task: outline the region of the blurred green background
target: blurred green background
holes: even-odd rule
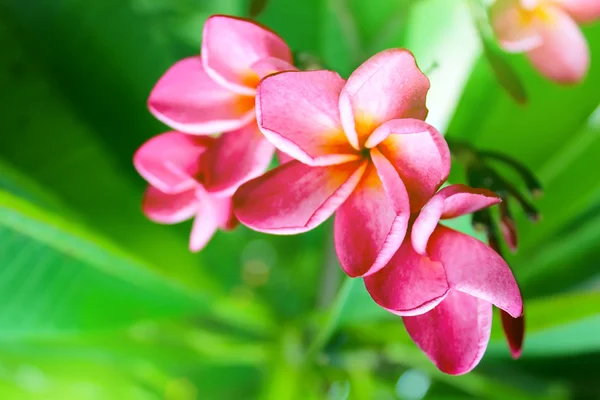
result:
[[[537,202],[544,218],[534,226],[517,212],[521,250],[508,258],[520,283],[526,303],[527,335],[522,360],[511,360],[497,319],[489,348],[480,366],[464,377],[450,377],[438,372],[409,339],[399,319],[374,305],[358,280],[344,282],[331,245],[330,222],[307,234],[291,237],[265,236],[240,227],[233,233],[219,233],[202,253],[190,254],[186,248],[190,225],[160,226],[145,220],[139,205],[145,184],[132,167],[132,154],[147,138],[167,130],[147,112],[145,102],[150,89],[163,72],[178,59],[198,53],[203,22],[212,13],[248,15],[248,0],[1,0],[0,7],[0,107],[2,114],[0,141],[0,399],[164,399],[171,400],[206,399],[408,399],[599,399],[600,391],[600,110],[600,23],[583,28],[592,51],[592,68],[585,83],[564,89],[540,78],[521,55],[503,57],[521,78],[529,103],[520,107],[503,91],[486,58],[466,0],[269,0],[258,20],[277,31],[296,52],[309,53],[345,76],[375,52],[390,47],[409,47],[433,83],[429,98],[430,122],[450,137],[512,155],[534,170],[544,184],[545,196]],[[460,165],[454,165],[453,182],[462,183]],[[458,222],[461,229],[469,230],[469,219]]]

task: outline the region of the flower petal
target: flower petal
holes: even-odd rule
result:
[[[449,288],[442,264],[419,254],[414,251],[410,242],[406,240],[387,265],[379,271],[364,278],[366,288],[375,302],[387,310],[399,315],[409,316],[422,314],[437,306],[447,295]]]
[[[406,232],[410,215],[410,209],[406,190],[398,174],[385,158],[375,149],[372,158],[375,163],[370,163],[361,180],[350,196],[340,207],[336,213],[334,229],[336,251],[342,267],[350,277],[365,276],[373,273],[384,267],[401,245]]]
[[[490,16],[493,28],[502,48],[510,52],[518,53],[528,51],[541,45],[543,41],[537,30],[538,25],[540,21],[537,14],[525,9],[518,1],[512,0],[499,0],[494,3],[490,10]]]
[[[242,94],[253,95],[260,78],[252,68],[253,64],[262,59],[269,58],[277,58],[291,64],[292,60],[291,51],[287,45],[278,35],[266,28],[252,21],[240,18],[220,15],[215,15],[207,19],[203,29],[202,52],[203,61],[207,72],[213,79],[229,89]]]
[[[272,57],[267,57],[259,60],[253,64],[252,64],[251,68],[257,75],[261,80],[265,77],[274,73],[285,71],[296,71],[297,69],[295,66],[288,62],[278,58]]]
[[[210,134],[237,129],[251,122],[254,118],[254,96],[246,96],[237,94],[217,84],[206,74],[199,57],[190,57],[177,62],[162,76],[153,89],[148,100],[148,106],[153,115],[162,122],[176,130],[191,134]]]
[[[212,143],[212,139],[204,137],[195,137],[176,132],[168,132],[156,136],[145,142],[136,152],[133,159],[134,165],[141,176],[153,186],[165,193],[173,194],[188,190],[199,184],[196,179],[200,165],[200,157]]]
[[[173,224],[182,222],[191,218],[196,212],[198,205],[195,193],[195,189],[188,190],[177,194],[167,194],[152,186],[148,186],[142,201],[142,208],[145,215],[151,220],[158,223],[167,224]]]
[[[510,350],[511,354],[514,359],[518,359],[522,352],[522,348],[525,330],[525,324],[524,315],[517,318],[514,318],[504,311],[500,309],[502,325]]]
[[[450,290],[448,296],[434,309],[422,315],[402,318],[410,336],[421,349],[434,363],[440,370],[448,374],[455,375],[465,374],[473,369],[480,361],[487,347],[491,331],[492,319],[492,306],[485,301],[461,292]]]
[[[425,101],[430,84],[428,79],[419,69],[411,52],[405,49],[390,49],[381,52],[370,58],[351,74],[340,95],[339,106],[344,130],[351,144],[357,149],[361,148],[371,133],[380,125],[392,119],[407,118],[425,119],[427,112]]]
[[[345,82],[337,73],[330,71],[307,71],[305,72],[285,72],[269,76],[262,81],[257,91],[256,110],[258,123],[265,136],[279,149],[305,164],[314,165],[329,165],[359,158],[357,152],[351,147],[342,130],[337,106],[339,94]]]
[[[414,212],[418,211],[431,197],[447,178],[450,170],[450,154],[447,143],[437,130],[423,121],[413,119],[391,120],[378,128],[373,137],[387,137],[377,147],[396,169],[403,181],[409,194],[411,209]]]
[[[214,195],[225,196],[231,196],[241,184],[262,174],[268,167],[272,159],[275,148],[260,132],[257,125],[253,123],[238,130],[221,135],[211,147],[204,158],[206,174],[203,183],[206,190]]]
[[[573,19],[563,11],[557,8],[549,6],[545,8],[545,23],[540,25],[539,32],[544,43],[526,53],[529,59],[538,71],[549,79],[564,84],[570,84],[578,82],[584,78],[589,68],[589,49],[585,37]]]
[[[412,231],[411,238],[414,248],[419,254],[425,254],[428,240],[436,227],[440,219],[448,219],[471,213],[498,203],[502,200],[495,193],[485,189],[477,189],[458,184],[448,186],[442,189],[431,198],[427,204],[423,207],[414,223]]]
[[[504,260],[486,244],[472,237],[443,226],[438,225],[430,238],[427,248],[431,259],[443,263],[448,282],[451,288],[487,301],[506,311],[515,318],[522,316],[523,304],[519,289],[511,270]]]
[[[578,22],[591,22],[600,18],[600,1],[596,0],[554,0],[555,3],[568,13]]]
[[[257,178],[246,183],[240,187],[234,196],[234,207],[237,218],[244,224],[257,231],[278,234],[294,234],[308,231],[325,221],[349,196],[360,180],[366,167],[366,162],[359,161],[324,167],[311,167],[294,160],[278,167]]]
[[[218,228],[228,229],[232,229],[236,223],[232,208],[232,199],[229,197],[220,198],[212,196],[201,187],[196,190],[195,194],[198,201],[197,210],[190,237],[189,247],[191,251],[196,252],[202,250],[210,240]]]

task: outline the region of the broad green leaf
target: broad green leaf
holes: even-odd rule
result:
[[[160,318],[195,314],[206,310],[208,298],[198,293],[192,293],[155,272],[138,260],[125,253],[106,240],[82,227],[5,192],[0,192],[0,287],[3,298],[0,319],[1,337],[51,335],[111,328],[128,325],[139,319]]]

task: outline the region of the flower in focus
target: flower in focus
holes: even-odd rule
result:
[[[584,78],[589,67],[589,50],[586,40],[577,24],[589,22],[600,18],[600,1],[596,0],[497,0],[491,10],[491,18],[493,27],[504,49],[511,52],[525,52],[530,61],[539,72],[551,80],[565,84],[575,83]]]
[[[440,219],[448,219],[467,214],[500,202],[500,198],[490,191],[483,189],[475,189],[462,185],[452,185],[442,189],[432,197],[417,215],[403,244],[387,265],[377,273],[365,278],[365,286],[372,297],[379,305],[396,314],[403,316],[405,327],[414,341],[442,371],[451,374],[463,374],[474,368],[483,356],[490,336],[492,319],[492,303],[516,319],[522,315],[523,305],[519,289],[509,266],[493,249],[477,239],[439,224]]]
[[[231,195],[240,184],[263,173],[269,165],[274,149],[263,136],[256,125],[254,108],[256,88],[261,78],[269,74],[283,70],[293,70],[291,51],[281,38],[269,30],[251,21],[233,17],[217,15],[208,18],[204,26],[201,55],[184,59],[173,65],[160,79],[151,92],[148,102],[149,109],[158,119],[179,132],[197,135],[207,135],[224,132],[230,132],[218,138],[213,150],[214,169],[228,168],[228,180],[222,180],[219,187],[212,185],[205,187],[210,192]]]
[[[367,276],[385,266],[404,240],[411,211],[419,210],[446,180],[450,167],[450,154],[446,143],[438,131],[423,121],[427,114],[425,101],[430,82],[418,68],[412,53],[403,49],[390,49],[375,55],[356,70],[346,82],[337,73],[329,71],[283,72],[265,78],[258,87],[256,106],[258,124],[265,136],[280,150],[294,159],[241,186],[234,197],[235,213],[241,222],[258,231],[280,234],[293,234],[307,231],[322,223],[335,212],[335,247],[343,269],[350,276]]]
[[[207,188],[223,186],[219,175],[213,175],[210,162],[211,152],[219,142],[213,138],[192,136],[176,132],[168,132],[155,136],[142,145],[134,155],[134,164],[137,170],[150,184],[144,195],[142,208],[146,216],[153,221],[165,224],[175,224],[195,217],[189,245],[191,251],[200,251],[219,228],[227,230],[232,229],[237,223],[232,211],[231,196],[219,196],[210,193]],[[204,186],[201,181],[208,182]]]

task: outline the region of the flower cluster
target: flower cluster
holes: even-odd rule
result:
[[[295,234],[311,230],[334,214],[334,244],[342,268],[350,277],[362,277],[369,293],[377,304],[400,316],[413,340],[442,371],[460,375],[475,367],[485,351],[490,334],[493,304],[515,318],[521,317],[523,308],[519,288],[507,264],[492,248],[478,240],[440,224],[440,220],[452,218],[477,211],[502,201],[494,192],[455,184],[440,189],[450,172],[450,152],[442,134],[424,121],[428,112],[425,103],[430,84],[407,49],[390,49],[374,55],[345,80],[332,70],[298,71],[293,67],[289,48],[277,35],[253,22],[225,16],[212,16],[205,24],[201,56],[180,61],[165,73],[150,95],[149,106],[156,117],[177,131],[162,134],[145,143],[135,155],[135,167],[150,184],[144,200],[144,212],[156,222],[174,223],[196,216],[189,247],[199,251],[217,228],[231,229],[238,221],[254,230],[274,234]],[[279,150],[281,165],[265,173],[275,149]],[[216,139],[205,135],[221,133]]]
[[[492,25],[500,41],[501,45],[506,51],[518,53],[525,53],[532,64],[540,73],[549,79],[564,84],[569,84],[578,82],[585,76],[589,67],[589,50],[586,40],[577,24],[591,22],[600,18],[600,1],[596,0],[497,0],[491,10]]]

